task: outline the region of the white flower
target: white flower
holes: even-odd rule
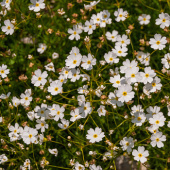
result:
[[[81,118],[81,117],[79,113],[79,109],[77,107],[76,109],[71,111],[70,114],[72,117],[70,119],[71,122],[73,122]]]
[[[7,77],[7,74],[9,74],[9,69],[7,69],[7,65],[2,64],[2,66],[0,66],[0,76],[3,78]]]
[[[62,106],[61,108],[59,105],[55,104],[53,104],[52,107],[49,108],[50,111],[50,115],[54,116],[53,120],[54,119],[56,121],[60,120],[58,119],[63,119],[64,115],[65,108]]]
[[[92,19],[93,19],[94,24],[99,24],[101,21],[101,13],[97,13],[97,15],[93,14],[91,18]]]
[[[160,25],[160,28],[164,29],[165,27],[169,27],[170,25],[170,16],[166,13],[162,13],[158,15],[160,16],[158,17],[160,18],[156,19],[156,23],[154,24],[159,25]]]
[[[132,155],[133,155],[135,160],[137,161],[141,161],[139,162],[143,163],[147,161],[146,157],[150,155],[149,154],[148,150],[144,150],[146,149],[142,146],[139,146],[137,151],[135,148],[132,153]]]
[[[146,118],[145,114],[142,112],[138,112],[134,113],[134,118],[132,119],[132,123],[135,123],[137,127],[138,126],[142,126],[142,123],[144,123]]]
[[[113,76],[115,77],[110,77],[109,81],[112,83],[112,86],[117,88],[118,87],[122,85],[122,80],[125,78],[121,78],[119,74],[117,75]]]
[[[59,54],[55,52],[52,54],[52,58],[55,59],[59,58]]]
[[[58,125],[61,129],[65,129],[68,128],[69,124],[69,121],[65,119],[61,119],[61,122],[63,123],[58,123]]]
[[[48,150],[50,153],[55,155],[55,158],[58,154],[58,150],[55,148],[53,149],[48,149]]]
[[[81,117],[85,118],[86,116],[92,112],[92,107],[90,106],[90,102],[85,102],[87,103],[83,103],[81,106],[80,108],[79,106],[79,110],[81,114],[82,112]]]
[[[118,32],[119,31],[113,30],[112,33],[108,32],[106,32],[106,38],[111,41],[114,42],[117,40]]]
[[[41,106],[40,108],[40,106],[36,106],[34,110],[35,112],[35,117],[37,118],[41,117],[43,120],[47,118],[49,113],[49,111],[47,107],[47,104],[42,103]]]
[[[47,72],[48,71],[44,71],[42,74],[41,71],[42,70],[38,69],[37,70],[36,69],[34,73],[36,74],[32,76],[31,83],[35,85],[34,86],[46,85],[44,84],[48,81],[46,79],[48,75]]]
[[[108,103],[109,103],[114,106],[118,105],[116,106],[120,107],[124,105],[124,103],[120,101],[119,101],[117,96],[112,92],[110,92],[108,97],[109,99],[108,98]]]
[[[120,141],[120,145],[122,146],[123,151],[127,150],[128,154],[132,151],[132,149],[134,146],[134,142],[132,137],[125,137]]]
[[[5,6],[5,8],[10,9],[10,2],[11,4],[12,0],[3,0],[3,2],[1,2],[1,6]]]
[[[3,94],[0,95],[0,99],[6,99],[10,96],[11,92],[8,92],[7,95]]]
[[[46,65],[45,66],[46,70],[55,72],[54,65],[52,62]]]
[[[119,97],[119,99],[118,100],[122,102],[127,102],[131,100],[133,98],[134,98],[135,93],[132,91],[132,86],[131,86],[127,84],[128,85],[123,85],[118,87],[118,89],[116,93],[117,97]]]
[[[89,52],[88,57],[87,56],[83,56],[82,60],[82,64],[81,65],[84,69],[89,70],[91,70],[93,67],[93,65],[96,65],[96,60]]]
[[[165,57],[161,59],[161,62],[166,69],[169,69],[170,67],[170,53],[168,53],[163,56]]]
[[[128,48],[127,50],[126,46],[120,47],[122,46],[116,46],[114,47],[116,48],[112,49],[113,53],[117,54],[115,55],[122,57],[120,56],[125,57],[128,53],[127,54]]]
[[[37,136],[38,132],[37,130],[32,128],[28,128],[27,131],[23,131],[22,137],[24,142],[27,144],[33,143],[37,140]]]
[[[39,46],[39,48],[37,48],[37,51],[41,54],[45,51],[47,47],[46,44],[42,43],[40,43]]]
[[[142,14],[142,15],[138,17],[138,22],[139,20],[140,25],[145,25],[149,24],[151,17],[151,16],[146,14]]]
[[[155,77],[153,81],[150,83],[148,83],[145,85],[147,90],[150,92],[156,92],[156,90],[161,90],[162,84],[160,83],[161,79],[157,77]]]
[[[75,81],[80,79],[81,75],[80,77],[80,70],[78,69],[73,69],[75,68],[71,69],[68,76],[68,79],[69,77],[71,82],[75,82]]]
[[[119,61],[119,57],[118,59],[116,54],[112,52],[107,52],[109,53],[105,53],[104,57],[107,63],[111,64],[116,63],[120,62]]]
[[[17,107],[20,103],[20,100],[16,97],[14,96],[12,99],[13,106]]]
[[[96,25],[95,25],[93,20],[90,20],[90,22],[88,21],[85,22],[84,31],[84,32],[88,32],[88,35],[92,34],[94,32],[92,31],[96,29]]]
[[[86,5],[84,4],[85,11],[86,10],[88,10],[92,8],[97,5],[100,1],[100,0],[96,1],[94,1],[90,2],[90,5]]]
[[[5,154],[1,154],[3,155],[0,155],[0,164],[5,163],[7,160],[8,162],[8,159],[6,155]]]
[[[48,88],[48,92],[49,92],[53,95],[58,95],[56,94],[62,93],[63,87],[62,86],[62,82],[58,80],[55,80],[57,81],[53,81],[51,84],[50,82],[50,86]]]
[[[74,68],[80,65],[82,57],[80,53],[76,54],[76,53],[69,55],[65,61],[66,62],[66,66],[69,68]]]
[[[166,136],[161,134],[163,133],[162,132],[158,132],[154,134],[152,134],[151,138],[152,142],[151,140],[151,144],[154,148],[157,144],[158,149],[159,148],[160,148],[164,146],[164,143],[163,145],[162,141],[166,141]]]
[[[157,126],[157,127],[161,127],[164,126],[166,118],[162,115],[158,114],[154,114],[153,116],[154,117],[149,119],[149,123]]]
[[[152,67],[145,67],[144,72],[145,73],[141,72],[140,74],[142,77],[141,83],[142,81],[145,85],[148,81],[150,84],[153,80],[153,77],[157,76],[156,75],[155,71],[150,68]]]
[[[129,70],[134,69],[136,66],[137,68],[138,62],[134,60],[131,61],[131,63],[129,59],[127,59],[123,62],[123,66],[120,67],[120,71],[121,73],[125,73]]]
[[[88,133],[86,136],[86,138],[90,140],[89,142],[93,143],[102,141],[102,138],[105,137],[104,132],[102,132],[102,129],[98,127],[96,127],[95,130],[91,128],[87,131]]]
[[[70,40],[73,40],[75,38],[77,40],[81,39],[80,38],[80,35],[78,35],[82,33],[82,30],[77,27],[77,25],[75,25],[74,24],[73,29],[68,28],[70,29],[68,29],[68,33],[71,34],[69,37]]]
[[[161,49],[165,48],[165,44],[167,43],[166,37],[163,37],[159,34],[155,34],[153,39],[152,37],[149,42],[149,44],[152,46],[150,47],[156,50],[156,49],[163,50]]]
[[[10,34],[11,36],[14,32],[14,26],[10,21],[9,19],[4,21],[5,26],[1,26],[3,27],[1,28],[3,32],[5,32],[6,35]]]
[[[29,5],[29,10],[33,10],[35,12],[39,12],[40,10],[45,8],[45,4],[44,2],[43,4],[44,0],[30,0],[32,4],[33,5]]]
[[[32,100],[31,93],[31,89],[29,89],[25,91],[25,94],[23,93],[20,95],[21,99],[20,101],[23,106],[27,106],[31,104],[30,103]]]
[[[127,11],[123,11],[123,9],[121,8],[119,8],[118,11],[115,11],[114,14],[116,18],[115,20],[118,22],[123,21],[127,18],[128,12]]]
[[[38,119],[35,121],[39,124],[36,124],[36,128],[37,130],[41,129],[41,132],[45,132],[45,129],[48,129],[48,124],[45,124],[47,123],[43,120]]]
[[[101,105],[100,106],[97,111],[100,117],[103,116],[107,115],[106,114],[105,106]]]
[[[122,47],[126,46],[130,44],[130,39],[128,39],[128,36],[124,34],[123,33],[122,38],[119,34],[117,37],[116,41],[117,41],[115,45],[118,46],[122,46]]]

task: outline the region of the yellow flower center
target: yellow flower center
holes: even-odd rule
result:
[[[157,143],[159,140],[159,138],[156,138]]]
[[[15,129],[14,132],[15,133],[18,131]]]
[[[91,64],[91,61],[89,60],[88,59],[87,64]]]
[[[85,110],[88,108],[85,106],[84,109]]]
[[[4,70],[1,70],[2,75],[4,72]]]
[[[119,17],[122,17],[124,15],[120,14]]]
[[[32,134],[29,134],[29,138],[32,138]]]
[[[60,82],[63,82],[64,80],[65,79],[61,79]]]
[[[43,79],[40,77],[39,76],[38,81],[41,81]]]
[[[44,123],[41,123],[41,126],[44,126]]]
[[[57,115],[60,115],[60,111],[57,111]]]
[[[44,114],[44,111],[42,109],[41,114]]]
[[[146,18],[143,18],[143,21],[146,21]]]
[[[166,22],[166,19],[163,19],[162,22]]]
[[[25,100],[28,100],[28,97],[25,97]]]
[[[158,120],[154,123],[159,124],[159,120]]]
[[[38,7],[39,5],[39,3],[35,3],[37,4],[34,6]]]
[[[127,141],[126,146],[129,146],[129,142],[128,143]]]
[[[110,37],[114,39],[116,37],[112,36]]]
[[[108,59],[111,61],[113,61],[113,58]]]
[[[76,35],[77,33],[75,30],[73,34]]]
[[[135,76],[135,74],[131,74],[131,77],[134,78]]]
[[[68,74],[68,71],[65,71],[65,74]]]
[[[140,153],[137,155],[140,157],[142,157],[142,154]]]
[[[148,59],[150,58],[145,58],[146,61],[150,60]]]
[[[96,138],[99,136],[96,134],[94,134],[93,137]]]
[[[145,74],[145,77],[148,78],[149,76],[149,74]]]
[[[58,91],[58,87],[57,87],[53,90]]]
[[[68,125],[64,124],[64,128],[68,127],[66,126]]]
[[[9,26],[6,28],[9,30],[12,28]]]
[[[90,30],[92,27],[90,24],[89,26]]]
[[[126,96],[127,94],[128,93],[124,91],[122,94],[124,95],[122,96]]]
[[[6,0],[6,3],[9,3],[9,0]]]
[[[74,59],[73,64],[76,64],[77,62],[77,60],[75,60]]]
[[[125,43],[122,39],[121,43],[124,44]]]
[[[78,75],[76,74],[72,75],[75,77]]]
[[[137,120],[140,121],[141,119],[141,117],[138,117]]]
[[[116,81],[117,84],[120,84],[120,81]]]
[[[159,45],[160,43],[160,41],[157,41],[156,44]]]
[[[156,83],[152,83],[152,86],[155,87],[156,85]]]
[[[121,54],[122,52],[123,51],[119,51],[117,52]]]

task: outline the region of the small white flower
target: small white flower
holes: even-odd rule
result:
[[[90,140],[91,143],[100,142],[101,141],[104,136],[105,138],[104,132],[102,132],[102,129],[98,127],[96,127],[95,130],[91,128],[87,131],[88,133],[86,136],[86,138]]]
[[[74,24],[73,29],[68,28],[70,29],[68,29],[68,33],[72,35],[69,36],[70,41],[71,40],[75,39],[78,40],[80,39],[80,35],[78,35],[82,33],[82,30],[77,27],[77,25],[75,25]]]
[[[158,149],[159,148],[160,148],[164,146],[163,142],[161,141],[166,141],[166,136],[161,134],[163,133],[162,132],[158,132],[154,134],[152,134],[151,138],[152,142],[151,140],[151,144],[154,148],[157,144]]]
[[[36,74],[32,76],[31,83],[35,85],[34,86],[46,85],[44,84],[48,81],[46,79],[48,75],[47,72],[48,71],[44,71],[42,74],[41,71],[42,70],[38,69],[37,70],[36,69],[34,73]]]
[[[118,11],[115,11],[114,14],[116,18],[115,20],[118,22],[123,21],[127,18],[128,12],[127,11],[123,11],[123,9],[121,8],[119,8]]]
[[[48,149],[48,150],[50,153],[55,155],[55,158],[58,154],[58,150],[55,148],[53,149]]]
[[[88,57],[87,56],[83,56],[82,60],[82,64],[81,65],[84,69],[89,70],[91,70],[93,67],[93,65],[96,65],[96,60],[89,52]]]
[[[33,5],[29,5],[29,10],[33,10],[35,12],[39,12],[40,10],[45,8],[45,4],[44,2],[43,4],[44,0],[30,0],[32,4]]]
[[[142,15],[138,17],[138,22],[139,20],[140,25],[145,25],[149,24],[151,17],[151,16],[146,14],[142,14]]]
[[[1,28],[3,32],[5,32],[6,35],[10,34],[11,36],[14,32],[14,26],[10,21],[9,19],[4,21],[5,26],[1,26],[3,27]]]
[[[63,123],[58,123],[58,125],[61,129],[65,129],[68,128],[69,124],[69,121],[65,119],[61,119],[61,122]]]
[[[9,74],[9,69],[7,69],[7,65],[2,64],[2,66],[0,66],[0,76],[3,78],[7,77],[7,74]]]
[[[47,46],[45,44],[41,43],[39,44],[39,48],[37,48],[37,51],[41,54],[46,50]]]
[[[124,152],[126,149],[129,154],[131,152],[133,147],[134,147],[134,142],[132,137],[124,137],[123,140],[120,141],[120,145],[121,145]]]
[[[153,39],[152,37],[149,42],[149,44],[152,46],[150,47],[156,50],[156,49],[163,50],[161,49],[165,48],[165,44],[167,43],[166,37],[163,37],[159,34],[155,34]]]
[[[114,42],[117,40],[118,32],[119,31],[113,30],[112,33],[108,32],[106,32],[106,38],[111,41]]]
[[[147,160],[146,156],[147,158],[149,155],[149,154],[148,150],[144,150],[146,149],[142,146],[139,146],[137,151],[135,148],[132,153],[132,155],[133,155],[135,160],[138,161],[140,161],[142,163],[146,162]]]
[[[154,24],[159,25],[160,25],[160,28],[164,29],[165,27],[169,27],[170,25],[170,16],[166,13],[162,13],[158,15],[160,16],[158,17],[160,18],[156,19],[156,23]]]

